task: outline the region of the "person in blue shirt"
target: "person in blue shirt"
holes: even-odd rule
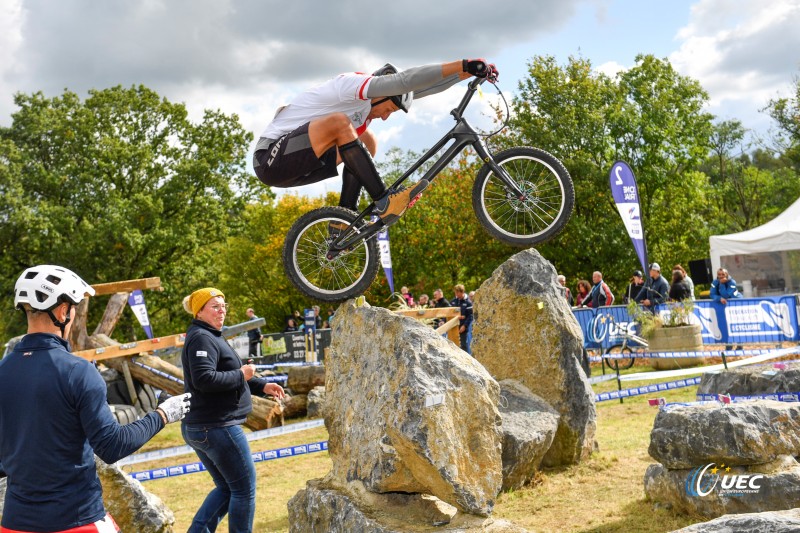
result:
[[[70,270],[55,265],[43,265],[26,269],[15,284],[14,306],[26,313],[28,332],[8,355],[0,361],[0,460],[7,475],[7,486],[0,530],[24,533],[103,532],[120,531],[104,508],[101,485],[96,472],[94,454],[110,465],[134,452],[169,423],[181,420],[189,408],[189,394],[172,397],[138,421],[122,426],[117,423],[106,402],[106,385],[96,368],[88,361],[71,354],[68,339],[76,307],[87,294],[91,296],[96,291]]]
[[[727,270],[721,267],[717,272],[717,277],[711,284],[710,295],[713,301],[725,305],[729,299],[743,298],[743,296],[737,289],[736,281],[732,278]]]
[[[650,311],[655,313],[655,307],[660,304],[665,303],[667,297],[669,292],[669,285],[661,274],[661,269],[659,263],[652,263],[650,266],[649,276],[644,285],[635,299],[636,302],[640,303]]]
[[[472,322],[473,316],[473,305],[466,293],[464,285],[459,284],[454,287],[455,298],[449,303],[453,307],[458,307],[460,311],[459,318],[459,334],[461,349],[471,354],[467,337],[469,328]]]

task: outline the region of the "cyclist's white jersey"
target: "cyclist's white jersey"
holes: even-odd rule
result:
[[[333,113],[343,113],[349,117],[358,134],[362,134],[369,124],[368,116],[371,109],[371,100],[366,94],[373,76],[360,73],[344,73],[300,94],[288,105],[280,109],[273,120],[262,133],[260,137],[275,140],[305,124]]]

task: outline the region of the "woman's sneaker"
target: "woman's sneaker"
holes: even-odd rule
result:
[[[429,184],[428,180],[423,179],[411,187],[394,190],[389,190],[385,195],[375,202],[375,207],[372,212],[378,216],[385,226],[389,226],[397,222],[412,201],[427,188]]]

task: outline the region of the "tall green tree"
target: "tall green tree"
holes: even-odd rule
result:
[[[707,237],[710,230],[706,222],[708,183],[702,176],[691,175],[693,167],[707,155],[711,116],[701,110],[708,97],[698,82],[678,74],[667,61],[640,54],[634,67],[612,78],[594,70],[589,60],[571,57],[566,65],[560,67],[552,57],[536,57],[529,63],[528,76],[520,82],[518,95],[514,102],[513,133],[499,142],[504,145],[520,142],[548,150],[562,160],[573,178],[576,190],[576,209],[564,233],[538,249],[570,278],[588,278],[593,270],[601,270],[612,283],[622,286],[638,262],[611,197],[608,174],[615,160],[622,159],[629,163],[636,174],[642,200],[642,215],[646,228],[650,260],[663,263],[682,262],[707,255]],[[680,195],[681,203],[673,202]]]
[[[60,264],[76,271],[91,284],[160,275],[165,293],[147,297],[157,334],[167,334],[186,326],[179,311],[181,298],[189,291],[214,279],[215,259],[208,254],[211,247],[239,230],[245,204],[262,186],[245,171],[243,164],[252,134],[242,129],[237,117],[208,109],[199,123],[190,122],[184,105],[167,101],[151,90],[139,87],[92,90],[84,101],[70,91],[49,99],[40,93],[16,95],[17,110],[10,126],[0,130],[0,217],[0,253],[4,307],[9,308],[14,279],[27,266],[40,263]]]

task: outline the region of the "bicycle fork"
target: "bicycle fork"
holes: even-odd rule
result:
[[[511,177],[502,166],[498,165],[491,156],[482,140],[480,138],[471,144],[480,158],[504,184],[507,188],[521,203],[527,199],[527,195],[522,191]]]

